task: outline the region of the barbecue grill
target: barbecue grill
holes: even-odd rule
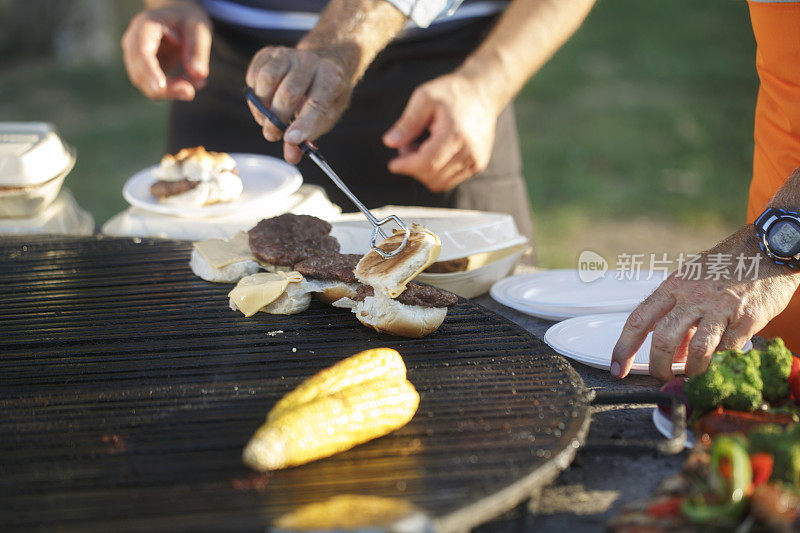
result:
[[[184,530],[264,531],[283,515],[338,495],[367,495],[407,501],[424,517],[419,529],[462,531],[492,518],[528,497],[568,465],[588,431],[590,394],[571,367],[536,338],[512,322],[464,299],[451,309],[441,329],[425,339],[404,339],[378,334],[361,326],[349,311],[315,303],[303,314],[283,317],[260,313],[248,320],[227,307],[229,286],[207,283],[194,276],[188,266],[191,243],[151,239],[11,237],[0,238],[0,466],[0,530],[41,528],[85,531]],[[399,431],[325,460],[265,475],[248,470],[241,462],[242,448],[276,401],[305,378],[349,355],[382,345],[397,349],[406,361],[409,378],[422,396],[415,419]]]

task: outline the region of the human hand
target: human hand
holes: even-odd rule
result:
[[[672,362],[686,360],[686,375],[691,376],[705,371],[715,351],[739,348],[785,308],[800,283],[800,274],[786,266],[778,265],[761,253],[752,226],[747,226],[708,252],[701,254],[697,271],[684,270],[669,277],[641,304],[631,313],[613,351],[611,373],[620,378],[626,377],[632,365],[634,356],[649,332],[653,332],[649,366],[650,374],[664,382],[673,378]],[[738,257],[742,257],[748,267],[755,256],[759,259],[757,270],[738,277],[731,267],[731,275],[713,279],[714,254],[724,254],[732,259],[732,268],[736,265]]]
[[[139,13],[131,21],[121,40],[124,61],[130,81],[150,99],[167,99],[192,100],[199,89],[203,87],[208,76],[211,41],[211,22],[204,10],[193,2],[177,2],[166,7],[147,10]],[[178,69],[183,71],[179,74],[174,74]]]
[[[285,123],[290,124],[285,133],[280,131],[249,102],[250,109],[257,123],[262,126],[264,136],[269,142],[284,139],[284,156],[287,161],[296,165],[300,160],[303,152],[296,146],[307,140],[313,140],[331,129],[348,104],[352,91],[351,76],[346,74],[345,67],[333,57],[327,58],[321,52],[282,47],[265,47],[254,56],[249,66],[246,77],[247,85],[255,90],[256,95]]]
[[[398,149],[399,155],[390,161],[388,167],[391,172],[408,175],[418,180],[434,193],[448,191],[487,167],[494,142],[496,122],[499,111],[482,98],[475,83],[456,74],[448,74],[425,83],[415,90],[400,118],[383,136],[385,146]],[[427,130],[431,135],[418,145],[414,142]]]

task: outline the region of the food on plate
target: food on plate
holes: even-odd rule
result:
[[[774,424],[786,426],[796,423],[796,417],[788,412],[779,412],[763,411],[747,412],[727,410],[722,407],[701,416],[694,425],[694,429],[697,434],[706,434],[712,437],[720,434],[741,433],[747,433],[758,427]]]
[[[302,274],[306,279],[310,291],[316,293],[319,299],[329,304],[341,298],[354,298],[359,285],[354,274],[354,269],[361,257],[357,254],[340,254],[339,252],[309,257],[294,265],[294,269]]]
[[[162,202],[182,206],[199,207],[216,203],[233,201],[241,195],[243,187],[234,159],[226,153],[206,151],[202,145],[194,148],[184,148],[174,155],[167,154],[163,157],[159,166],[152,173],[158,179],[150,187],[151,194]]]
[[[385,435],[403,426],[413,418],[419,404],[419,396],[413,386],[406,378],[405,365],[396,351],[386,348],[362,352],[342,361],[310,378],[276,404],[268,415],[266,423],[258,429],[244,449],[243,460],[248,466],[261,471],[274,470],[302,464],[347,450],[357,445]]]
[[[248,232],[251,251],[262,264],[286,267],[291,267],[307,258],[339,251],[339,244],[335,237],[329,235],[331,227],[328,222],[309,215],[296,215],[287,213],[276,217],[262,220]]]
[[[441,242],[436,234],[417,224],[413,224],[406,244],[400,253],[392,257],[384,258],[374,250],[367,252],[357,265],[355,271],[355,276],[360,282],[373,287],[380,293],[392,298],[396,297],[405,290],[406,284],[436,261],[441,250]],[[400,246],[404,237],[404,232],[396,231],[393,235],[377,245],[383,252],[392,252]]]
[[[651,532],[668,531],[706,531],[710,528],[715,531],[797,531],[800,524],[800,424],[786,428],[771,425],[758,428],[746,434],[724,435],[713,438],[705,436],[693,449],[681,473],[665,481],[653,499],[628,505],[621,515],[609,524],[611,531],[622,532],[645,531]]]
[[[301,274],[293,271],[289,272],[259,273],[242,278],[228,295],[230,299],[229,304],[231,309],[240,311],[248,318],[259,311],[263,311],[271,314],[295,314],[305,310],[310,306],[311,295],[303,285],[303,278]]]
[[[248,234],[241,230],[229,239],[210,238],[194,243],[190,261],[190,266],[195,275],[207,281],[216,282],[236,282],[246,276],[257,273],[261,268],[250,250]]]

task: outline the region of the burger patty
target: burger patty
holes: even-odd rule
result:
[[[291,266],[310,257],[335,253],[339,252],[339,244],[335,237],[329,235],[331,228],[330,224],[316,217],[305,215],[286,214],[262,220],[249,231],[249,244],[252,252],[257,258],[265,263],[280,266]]]
[[[354,273],[355,268],[361,258],[359,254],[349,254],[331,253],[333,254],[319,255],[310,257],[294,265],[294,269],[305,276],[325,280],[336,280],[348,283],[358,283]]]
[[[416,305],[424,307],[450,307],[456,304],[458,299],[457,295],[432,286],[413,283],[409,283],[406,288],[395,300],[406,305]],[[355,300],[362,301],[368,296],[374,296],[374,291],[373,287],[366,285],[362,285],[357,289]]]
[[[154,197],[161,198],[172,196],[186,192],[195,188],[199,185],[199,181],[186,179],[185,178],[177,181],[173,181],[159,180],[152,184],[150,188],[150,192]]]

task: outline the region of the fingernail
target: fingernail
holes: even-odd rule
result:
[[[613,361],[610,368],[610,371],[613,376],[619,378],[621,374],[621,368],[618,362],[617,361]]]
[[[400,133],[395,130],[393,130],[386,133],[385,137],[385,141],[389,143],[394,143],[399,141],[400,139]]]
[[[286,135],[285,139],[290,143],[294,144],[298,144],[302,141],[304,136],[303,133],[297,130],[290,130]]]

